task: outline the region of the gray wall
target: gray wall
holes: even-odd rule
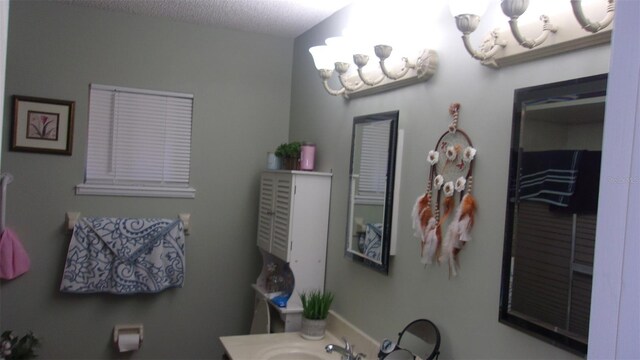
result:
[[[601,46],[497,70],[482,66],[466,53],[447,8],[438,17],[444,38],[439,49],[440,68],[430,81],[390,92],[347,101],[327,94],[324,90],[307,49],[322,42],[326,37],[339,35],[349,16],[349,9],[342,11],[296,39],[294,53],[290,138],[314,141],[317,145],[319,170],[334,172],[332,192],[326,287],[336,293],[335,310],[376,339],[393,338],[410,321],[417,318],[429,318],[439,326],[443,338],[441,358],[499,359],[574,358],[571,354],[499,323],[498,313],[513,96],[514,89],[608,72],[609,46]],[[397,253],[391,264],[389,276],[385,276],[350,261],[343,256],[347,221],[348,171],[352,120],[355,116],[392,110],[400,110],[400,128],[405,130],[402,178],[400,185],[400,205]],[[412,237],[411,212],[414,202],[425,189],[426,155],[450,123],[447,106],[456,100],[462,104],[459,124],[470,136],[478,152],[474,169],[474,192],[479,205],[472,240],[460,254],[461,267],[458,277],[449,279],[447,265],[424,268],[419,259],[418,239]],[[482,21],[471,42],[477,44],[495,25],[507,26],[506,19],[495,3]]]
[[[31,258],[32,270],[19,279],[2,283],[2,327],[22,332],[32,328],[43,340],[41,359],[79,359],[116,357],[111,348],[111,330],[116,323],[141,322],[146,326],[143,348],[130,358],[162,359],[219,358],[223,351],[218,336],[245,333],[249,330],[253,294],[249,285],[257,277],[261,261],[255,244],[257,193],[260,170],[265,166],[267,152],[286,140],[289,114],[293,41],[272,37],[200,26],[41,1],[11,1],[5,101],[11,105],[11,96],[15,94],[76,101],[73,156],[7,152],[10,140],[11,106],[7,106],[4,115],[4,139],[2,170],[13,173],[15,178],[8,191],[7,224],[19,235]],[[91,82],[113,85],[190,93],[194,93],[193,143],[191,181],[197,192],[194,200],[74,196],[74,186],[82,182],[86,147],[88,86]],[[180,212],[192,213],[192,234],[186,238],[186,278],[184,287],[146,296],[82,295],[61,294],[58,289],[69,239],[63,227],[65,211],[79,211],[89,216],[174,217]]]
[[[292,44],[281,39],[41,2],[12,1],[11,7],[5,100],[15,94],[75,100],[77,105],[73,157],[9,152],[4,145],[1,170],[12,172],[16,179],[9,187],[7,224],[19,234],[33,261],[32,271],[15,281],[2,283],[2,326],[22,331],[33,329],[45,340],[41,358],[114,358],[109,342],[112,325],[123,322],[143,322],[146,326],[145,344],[132,358],[218,358],[221,351],[217,336],[247,332],[252,295],[249,285],[256,278],[260,262],[254,243],[258,176],[267,151],[289,138],[316,142],[318,170],[334,172],[328,255],[327,287],[337,293],[335,309],[375,338],[392,337],[410,320],[424,316],[437,322],[443,334],[442,358],[572,358],[572,355],[498,323],[497,318],[513,90],[517,88],[608,72],[609,46],[602,46],[498,70],[484,68],[466,54],[446,8],[439,17],[445,38],[439,51],[441,67],[429,82],[351,101],[329,96],[323,90],[307,49],[340,32],[348,16],[348,8],[296,39],[291,63]],[[75,196],[72,187],[83,179],[88,86],[89,82],[195,93],[192,183],[198,191],[195,200],[177,200]],[[65,211],[82,211],[85,215],[142,216],[171,216],[179,212],[192,212],[193,234],[187,238],[187,275],[185,288],[150,296],[70,296],[57,292],[69,235],[62,229]],[[348,192],[348,166],[353,116],[400,109],[400,127],[406,130],[401,184],[398,255],[393,260],[389,276],[383,276],[343,258]],[[423,268],[418,258],[418,240],[412,237],[410,213],[416,197],[424,190],[426,152],[431,149],[450,121],[446,110],[452,101],[462,102],[460,126],[469,134],[478,150],[474,186],[479,207],[473,242],[462,251],[460,276],[449,280],[446,266]],[[486,17],[474,37],[474,43],[496,24]],[[10,106],[5,110],[4,143],[9,144]]]

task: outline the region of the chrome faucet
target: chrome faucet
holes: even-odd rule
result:
[[[346,346],[343,347],[332,344],[327,345],[325,348],[326,352],[329,353],[335,352],[341,355],[341,360],[361,360],[367,356],[362,353],[353,354],[353,348],[349,342],[343,337],[342,339]]]

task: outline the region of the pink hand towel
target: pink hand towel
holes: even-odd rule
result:
[[[0,238],[0,278],[11,280],[23,274],[29,270],[30,266],[30,261],[28,255],[17,236],[14,232],[9,229],[5,229]]]

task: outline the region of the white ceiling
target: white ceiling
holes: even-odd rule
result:
[[[340,9],[353,2],[353,0],[52,0],[62,2],[72,5],[92,7],[108,10],[131,13],[141,15],[170,18],[179,21],[227,28],[244,31],[261,33],[288,38],[294,38],[303,33]]]

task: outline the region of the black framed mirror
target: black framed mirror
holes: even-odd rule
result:
[[[347,234],[345,256],[355,261],[383,273],[388,273],[391,244],[395,177],[399,111],[386,112],[354,117],[353,125],[350,168]]]
[[[593,76],[516,90],[514,96],[514,104],[509,179],[502,272],[499,321],[577,354],[586,355],[587,351],[596,223],[607,74]]]

